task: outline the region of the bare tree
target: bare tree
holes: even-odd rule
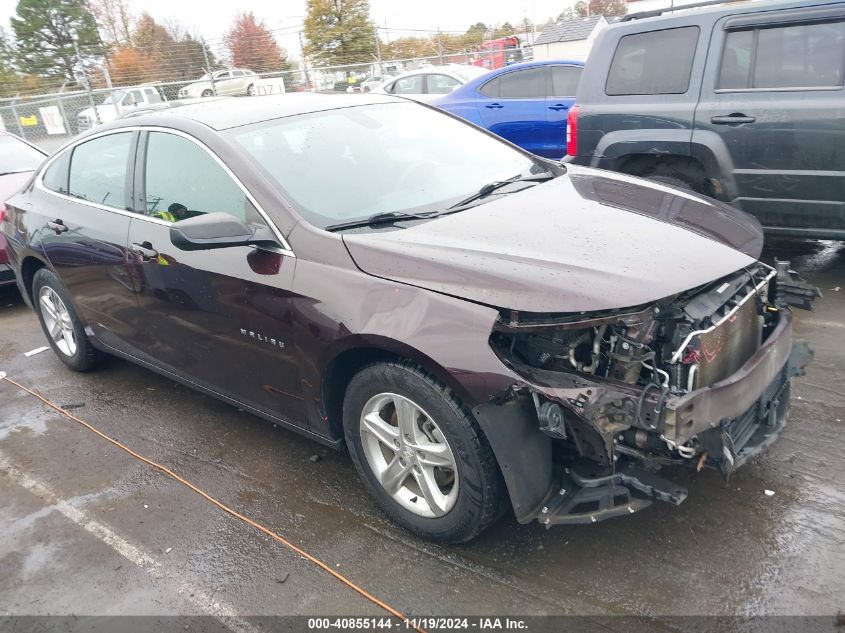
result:
[[[132,34],[136,21],[136,17],[129,6],[127,0],[89,0],[89,5],[98,23],[103,40],[110,45],[132,44]]]

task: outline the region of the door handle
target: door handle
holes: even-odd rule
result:
[[[47,222],[47,226],[58,234],[62,233],[67,231],[68,229],[63,223],[62,219],[56,219],[55,221],[51,221]]]
[[[740,113],[733,113],[729,115],[720,115],[711,117],[711,123],[716,124],[729,125],[733,125],[747,123],[752,123],[756,121],[756,118],[752,116],[747,116]]]
[[[501,104],[497,103],[490,103],[492,104],[487,104],[485,107],[489,109],[502,109],[503,107]]]
[[[549,106],[549,109],[557,111],[564,110],[568,109],[570,107],[568,105],[560,104],[554,104],[556,105]]]
[[[134,243],[130,245],[129,249],[132,253],[140,256],[143,261],[149,261],[158,257],[159,253],[151,247],[148,241],[142,244]]]

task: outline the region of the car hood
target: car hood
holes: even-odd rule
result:
[[[711,199],[635,178],[598,170],[569,166],[567,175],[517,193],[497,196],[491,201],[467,210],[398,230],[344,234],[345,243],[358,268],[371,275],[424,288],[492,306],[530,312],[576,312],[631,307],[649,303],[719,278],[754,262],[762,249],[763,237],[759,223],[750,216]]]

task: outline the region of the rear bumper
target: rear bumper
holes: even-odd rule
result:
[[[0,264],[0,287],[10,285],[15,283],[16,279],[14,271],[9,264]]]

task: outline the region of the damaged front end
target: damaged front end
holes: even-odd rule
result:
[[[489,341],[500,359],[524,380],[475,410],[483,426],[496,425],[499,437],[506,426],[512,436],[500,441],[500,462],[520,522],[536,519],[546,525],[594,522],[643,509],[655,499],[680,504],[687,490],[655,473],[665,466],[709,467],[728,475],[775,440],[785,423],[789,409],[789,377],[800,374],[813,355],[804,342],[792,340],[790,302],[806,307],[818,291],[799,279],[784,262],[772,268],[760,262],[711,283],[633,310],[564,315],[503,312]],[[518,448],[533,472],[513,473],[506,454]]]

